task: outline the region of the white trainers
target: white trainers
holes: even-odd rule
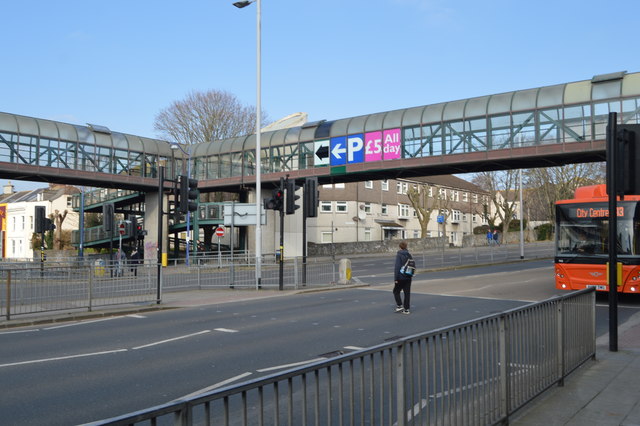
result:
[[[411,314],[410,313],[410,311],[406,309],[403,309],[401,313],[407,315]]]
[[[395,312],[398,313],[405,311],[403,310],[405,309],[401,306],[397,306],[395,309]]]

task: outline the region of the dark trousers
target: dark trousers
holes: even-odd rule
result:
[[[400,280],[395,283],[393,290],[393,294],[397,305],[402,306],[407,310],[411,309],[410,308],[410,297],[411,279],[406,280]],[[402,291],[404,294],[404,302],[400,295]]]

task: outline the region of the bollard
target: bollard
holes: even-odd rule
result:
[[[338,284],[350,284],[351,280],[351,261],[348,259],[341,259],[339,265],[339,275]]]

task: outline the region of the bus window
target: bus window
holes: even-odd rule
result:
[[[558,242],[558,255],[585,255],[600,254],[604,253],[603,248],[603,242],[601,236],[607,234],[602,232],[601,226],[596,225],[561,224]]]

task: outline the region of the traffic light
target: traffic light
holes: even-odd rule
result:
[[[180,186],[179,189],[179,211],[182,213],[193,212],[197,211],[198,205],[197,203],[199,194],[197,188],[199,182],[195,179],[191,179],[185,175],[181,175],[179,181]]]
[[[41,233],[45,231],[46,207],[44,206],[35,206],[35,215],[34,232],[37,233]]]
[[[300,186],[296,185],[295,181],[286,179],[285,183],[286,193],[286,207],[285,211],[287,215],[294,214],[296,210],[300,207],[296,202],[301,196],[295,194],[296,190],[300,188]]]
[[[147,232],[143,229],[143,225],[141,219],[143,218],[136,216],[130,216],[131,224],[131,231],[129,235],[134,237],[135,240],[143,240]]]
[[[272,198],[264,200],[264,206],[265,210],[271,210],[282,211],[284,198],[284,191],[280,187],[276,189],[272,190]]]
[[[305,214],[306,217],[317,217],[317,209],[319,198],[318,181],[316,177],[311,178],[306,178],[304,185],[304,201],[303,199]]]
[[[638,160],[640,160],[640,150],[637,146],[636,137],[640,137],[640,125],[635,124],[633,125],[618,125],[616,139],[617,152],[616,159],[616,178],[618,183],[617,190],[618,194],[631,195],[636,195],[640,194],[640,172],[637,170]]]
[[[103,230],[107,233],[111,232],[114,228],[114,203],[107,203],[103,205]]]

